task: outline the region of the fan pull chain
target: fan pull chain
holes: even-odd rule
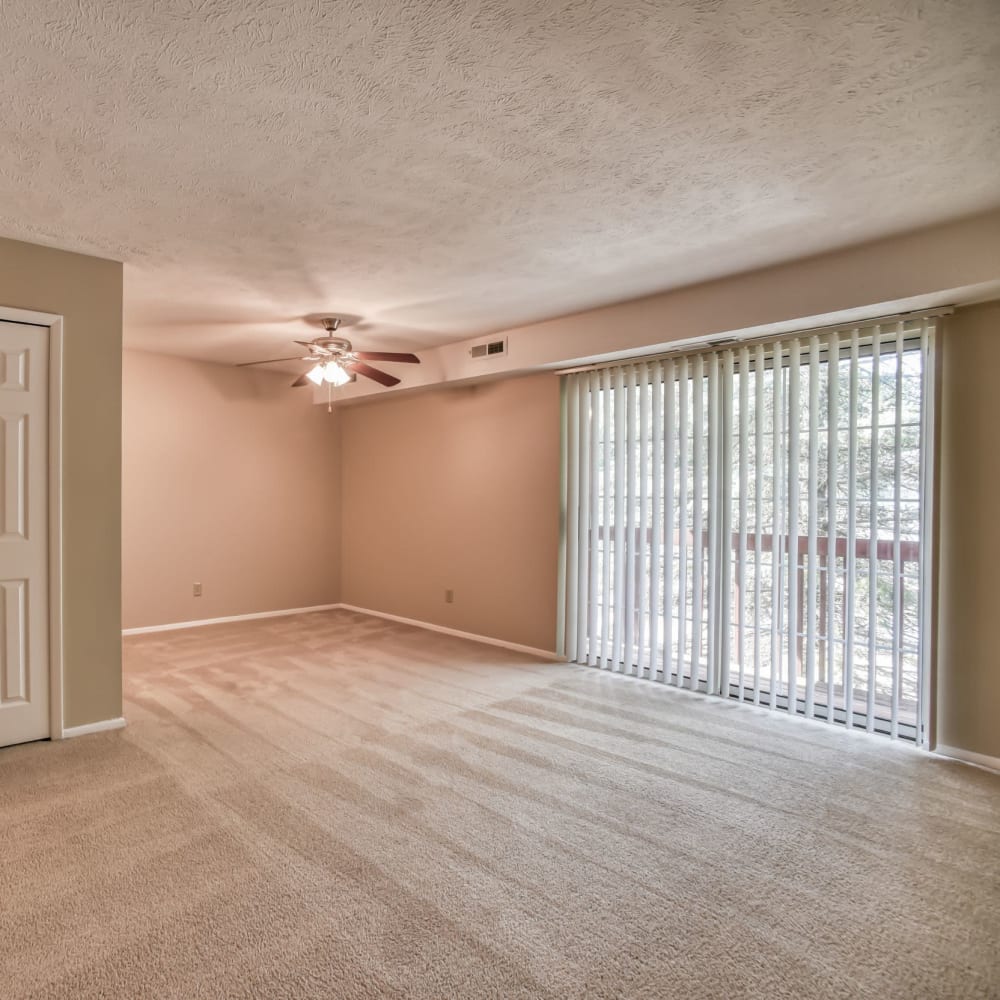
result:
[[[327,382],[328,402],[328,413],[332,413],[332,384],[329,382]]]

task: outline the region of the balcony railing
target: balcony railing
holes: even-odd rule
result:
[[[742,601],[755,599],[754,572],[761,567],[759,559],[779,553],[782,599],[779,613],[782,660],[788,655],[787,622],[780,618],[787,592],[790,547],[795,550],[796,626],[796,698],[803,697],[802,685],[805,679],[807,570],[804,562],[810,554],[809,537],[762,532],[758,543],[755,531],[748,531],[741,542],[747,547],[742,581],[740,567],[741,533],[731,533],[730,659],[739,649],[750,650],[747,690],[767,702],[772,694],[788,699],[787,662],[782,663],[772,686],[770,654],[771,625],[756,628],[742,623],[760,619],[748,609],[741,615]],[[849,635],[842,583],[838,595],[840,599],[832,631],[829,626],[830,555],[836,560],[835,575],[847,573],[848,539],[844,535],[816,537],[815,705],[827,704],[831,691],[838,711],[846,712],[843,667]],[[916,722],[918,674],[917,650],[913,644],[876,642],[873,669],[869,670],[870,646],[867,617],[855,625],[851,652],[854,664],[853,711],[862,718],[866,714],[869,676],[873,677],[875,709],[890,707],[893,685],[898,683],[899,718],[904,724]],[[866,586],[870,579],[867,563],[871,558],[877,563],[876,580],[892,585],[898,559],[897,589],[890,591],[895,608],[886,608],[884,600],[876,601],[876,628],[886,631],[906,606],[908,588],[917,588],[917,573],[911,569],[919,564],[919,542],[857,536],[854,541],[855,564],[864,567],[856,578]],[[636,595],[646,584],[652,558],[653,530],[634,528],[632,545],[626,551],[626,572],[632,571]],[[675,556],[684,540],[689,561],[708,555],[709,532],[701,532],[700,545],[696,544],[697,533],[675,531],[672,538]],[[703,676],[708,676],[703,656],[695,657],[691,651],[692,596],[690,579],[685,611],[688,641],[687,659],[682,669],[689,672],[695,659]],[[614,539],[615,528],[597,525],[593,532],[602,559],[607,537]],[[754,642],[762,641],[761,674],[755,686],[752,680]],[[642,621],[637,607],[632,618],[634,635],[650,636],[650,620]],[[732,695],[738,696],[739,663],[734,659],[729,665]],[[830,659],[827,644],[831,641],[839,645],[832,678],[827,676]],[[671,639],[676,639],[680,618],[676,604],[671,617]],[[761,591],[762,602],[770,605],[772,584],[769,576]],[[661,633],[653,661],[662,661],[663,637]],[[604,607],[599,608],[597,641],[600,642]],[[658,592],[664,593],[661,564]],[[679,586],[675,575],[673,594],[676,602]],[[666,538],[661,534],[659,549],[662,555]],[[633,649],[633,666],[638,654],[638,646]],[[773,562],[762,568],[769,575]],[[863,630],[863,641],[856,637]]]

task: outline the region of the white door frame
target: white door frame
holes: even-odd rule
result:
[[[63,316],[54,314],[0,306],[0,321],[20,322],[48,328],[49,338],[48,475],[48,490],[49,654],[50,740],[62,739],[65,735],[63,704],[63,599],[62,578],[63,556],[62,521],[62,472]]]

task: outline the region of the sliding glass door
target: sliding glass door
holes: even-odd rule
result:
[[[933,320],[827,332],[576,373],[565,377],[566,467],[565,654],[572,660],[921,742],[927,702],[927,622],[929,607]]]

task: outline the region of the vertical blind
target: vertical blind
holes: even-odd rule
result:
[[[563,563],[563,652],[570,660],[805,716],[924,742],[928,693],[934,320],[922,318],[682,355],[569,374],[564,381],[565,557]]]

